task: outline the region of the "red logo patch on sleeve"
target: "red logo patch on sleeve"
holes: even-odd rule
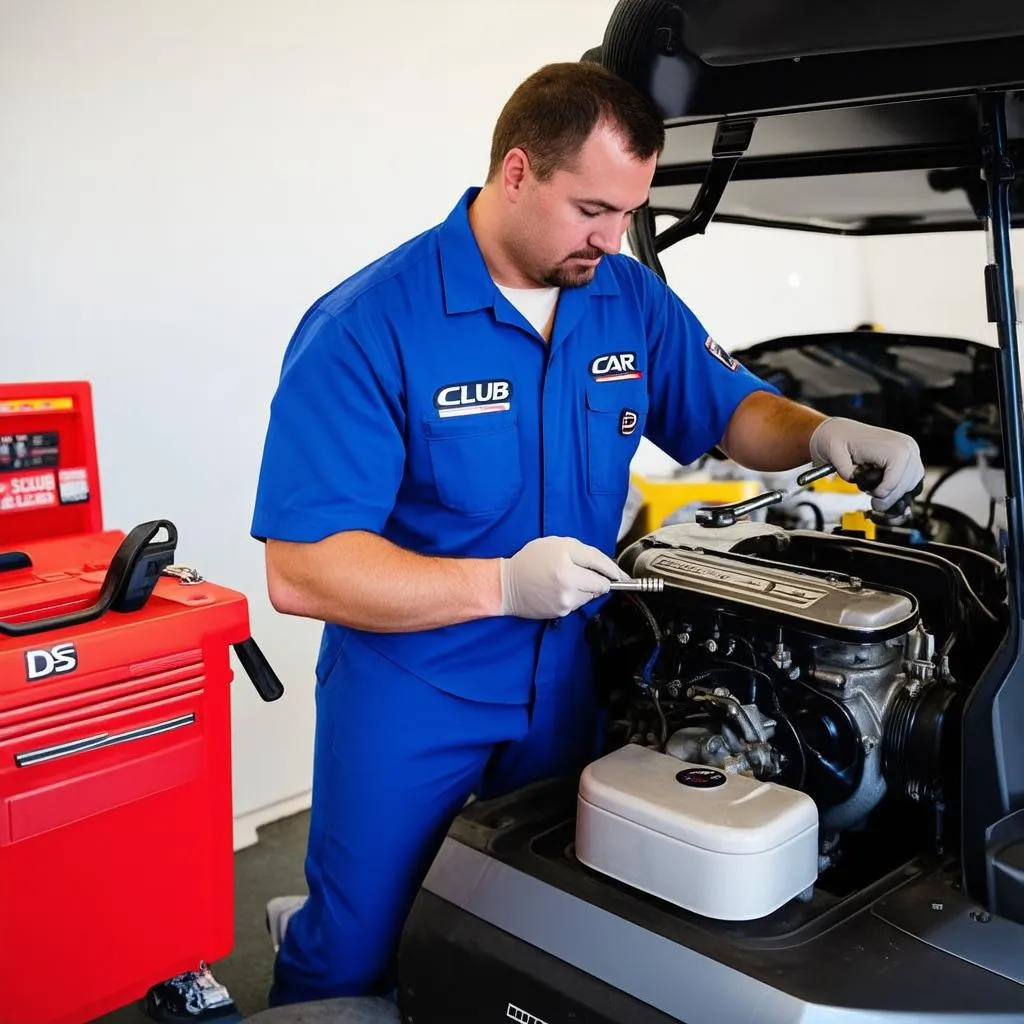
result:
[[[739,365],[738,361],[727,353],[722,347],[709,336],[704,343],[706,350],[716,359],[731,371],[735,371]]]

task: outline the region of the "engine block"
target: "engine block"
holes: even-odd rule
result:
[[[633,577],[663,579],[662,593],[629,600],[647,621],[649,655],[635,657],[631,667],[638,709],[653,707],[658,718],[626,717],[622,741],[652,746],[681,760],[765,780],[775,780],[811,795],[818,805],[822,830],[838,832],[859,826],[885,796],[894,781],[905,790],[906,739],[893,741],[892,710],[919,699],[923,688],[941,682],[933,641],[923,624],[914,594],[889,586],[871,585],[851,574],[789,564],[766,556],[755,541],[779,532],[775,527],[749,523],[717,530],[682,523],[655,532],[624,551],[619,562]],[[642,619],[634,614],[633,629],[643,631]]]

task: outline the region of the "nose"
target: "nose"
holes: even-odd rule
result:
[[[629,217],[608,217],[607,222],[602,224],[593,231],[588,240],[589,244],[607,254],[617,254],[621,248],[623,236],[628,226]]]

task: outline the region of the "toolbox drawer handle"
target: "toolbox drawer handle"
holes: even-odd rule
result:
[[[167,733],[195,723],[195,713],[188,713],[167,721],[115,734],[103,733],[93,736],[14,755],[17,767],[25,767],[51,761],[65,757]]]

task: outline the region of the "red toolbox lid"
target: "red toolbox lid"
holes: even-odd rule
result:
[[[0,711],[4,724],[14,724],[21,716],[16,711],[46,700],[52,708],[66,697],[70,706],[88,694],[90,699],[101,698],[97,692],[115,688],[121,696],[131,691],[133,679],[141,686],[152,686],[155,673],[176,671],[189,664],[198,665],[212,657],[227,658],[228,646],[249,639],[248,604],[242,594],[206,581],[190,584],[172,576],[160,576],[147,602],[135,612],[109,611],[90,621],[19,636],[0,635]],[[22,544],[17,548],[32,564],[19,566],[25,559],[10,558],[10,550],[0,545],[10,567],[0,573],[0,624],[19,624],[79,611],[95,605],[112,559],[125,535],[118,530]]]

